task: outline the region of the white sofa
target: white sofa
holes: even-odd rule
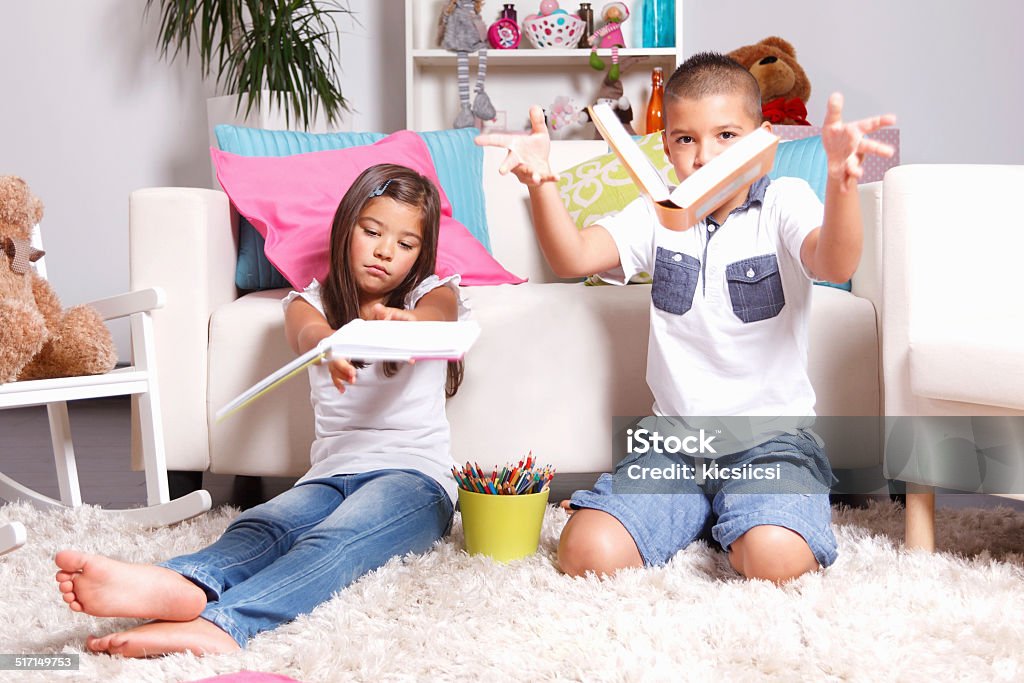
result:
[[[525,189],[512,177],[497,174],[501,153],[488,149],[483,163],[487,213],[494,255],[507,269],[530,279],[526,285],[465,288],[465,295],[484,333],[467,357],[465,382],[449,404],[454,459],[496,463],[521,458],[528,450],[564,472],[600,472],[612,467],[611,416],[649,414],[653,402],[644,375],[650,286],[592,287],[557,280],[545,265],[533,235]],[[312,421],[305,378],[295,379],[217,425],[211,416],[228,400],[291,358],[283,333],[280,289],[239,296],[234,285],[236,220],[224,193],[205,189],[157,188],[136,191],[130,197],[130,263],[132,288],[160,285],[167,293],[167,306],[153,314],[169,469],[252,475],[299,476],[307,468]],[[880,298],[880,182],[860,187],[865,226],[865,252],[850,293],[827,287],[814,287],[810,371],[821,415],[868,416],[869,424],[825,436],[834,468],[881,466]],[[558,170],[607,152],[602,141],[562,141],[553,143],[552,162]]]
[[[1017,211],[1003,208],[1024,186],[1024,166],[966,165],[908,165],[889,170],[884,178],[884,376],[887,425],[886,473],[890,478],[907,482],[907,546],[934,549],[934,487],[1007,495],[1024,500],[1024,308],[1020,302],[1021,258],[1024,253],[1024,220]]]

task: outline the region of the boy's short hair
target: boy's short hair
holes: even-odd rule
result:
[[[746,111],[758,126],[763,120],[760,89],[756,80],[751,72],[733,59],[718,52],[700,52],[690,57],[676,69],[666,84],[665,95],[670,98],[679,99],[697,99],[708,96],[723,94],[738,94],[744,98]]]

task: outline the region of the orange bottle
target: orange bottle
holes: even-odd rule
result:
[[[663,69],[660,67],[655,67],[652,71],[652,76],[651,93],[647,108],[646,117],[646,127],[645,132],[649,134],[664,129],[664,123],[663,102],[664,90]]]

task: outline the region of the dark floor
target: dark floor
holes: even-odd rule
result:
[[[145,503],[144,474],[129,469],[130,432],[129,403],[127,398],[83,400],[69,405],[69,411],[84,502],[112,508],[134,507]],[[54,498],[59,497],[52,456],[46,411],[44,407],[0,410],[0,470],[22,484]],[[214,505],[231,504],[247,507],[273,496],[291,486],[294,480],[283,478],[251,478],[204,473],[201,484],[211,493]],[[1024,511],[1024,501],[991,496],[950,492],[937,494],[937,505],[944,507],[987,507],[1008,506]],[[597,477],[596,473],[569,474],[560,472],[552,483],[552,502],[566,498],[576,489],[589,487]],[[172,494],[185,492],[179,487],[186,486],[191,475],[171,479]],[[851,502],[864,501],[864,496]]]

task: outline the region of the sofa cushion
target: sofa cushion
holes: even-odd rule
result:
[[[435,170],[425,142],[413,132],[400,131],[367,146],[279,157],[245,157],[211,149],[220,183],[236,208],[266,239],[265,252],[268,259],[294,288],[303,288],[314,278],[323,279],[327,271],[328,243],[332,219],[339,201],[355,177],[373,163],[391,162],[410,167],[437,182]],[[452,210],[443,189],[439,188],[441,196],[441,224],[436,271],[441,277],[460,272],[465,285],[514,283],[522,281],[501,267],[466,229],[452,217]]]
[[[451,201],[453,218],[463,224],[490,252],[490,244],[482,182],[483,150],[473,142],[477,129],[456,129],[417,133],[427,145],[442,189]],[[384,133],[364,132],[341,132],[321,134],[248,128],[228,125],[220,125],[214,128],[220,150],[243,156],[284,156],[368,145],[386,137]],[[271,289],[287,286],[287,281],[269,262],[264,253],[264,239],[244,216],[239,223],[236,285],[243,290]]]

